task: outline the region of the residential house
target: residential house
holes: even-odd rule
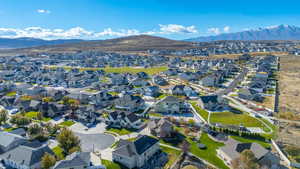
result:
[[[19,135],[11,133],[0,131],[0,154],[4,153],[22,144],[26,143],[27,140],[23,137]]]
[[[0,159],[3,161],[5,166],[18,169],[32,169],[41,168],[41,160],[45,153],[54,154],[48,146],[37,141],[33,141],[35,142],[28,142],[24,144],[18,146],[0,155]]]
[[[270,168],[275,165],[279,164],[279,159],[273,154],[268,150],[264,148],[260,145],[257,143],[241,143],[237,141],[230,138],[229,138],[227,142],[225,142],[225,146],[221,147],[217,150],[217,154],[220,158],[224,160],[224,161],[227,165],[231,166],[234,160],[240,157],[240,155],[244,150],[248,150],[252,151],[259,164],[264,165],[262,166],[266,165]]]
[[[145,96],[156,97],[160,95],[160,91],[158,86],[148,86],[150,87],[146,87],[144,90],[144,94]]]
[[[128,111],[131,112],[135,112],[141,110],[143,110],[145,106],[145,102],[140,96],[136,96],[128,94],[124,94],[124,95],[114,101],[115,108],[122,110]]]
[[[210,95],[206,96],[200,96],[200,97],[197,104],[203,109],[205,109],[211,111],[218,111],[223,110],[227,108],[228,108],[228,104],[221,96],[215,95]]]
[[[264,99],[261,94],[260,94],[256,91],[251,89],[245,88],[241,89],[240,89],[238,93],[238,97],[242,99],[249,100],[257,101],[258,102],[262,102]]]
[[[160,155],[160,151],[159,142],[158,140],[152,137],[144,135],[140,136],[134,141],[123,140],[121,139],[118,144],[116,148],[112,153],[113,162],[114,161],[120,163],[130,169],[135,168],[142,168],[148,164],[152,162],[165,161],[166,159],[165,160],[163,156],[158,156]],[[156,166],[159,167],[161,166]]]
[[[163,100],[156,104],[156,106],[154,108],[155,111],[159,113],[188,113],[190,109],[187,103],[183,100],[173,96],[168,96],[163,99]]]
[[[136,114],[132,112],[114,111],[110,113],[107,119],[107,121],[111,127],[121,128],[134,129],[139,129],[143,127],[144,125],[144,124],[140,117],[136,115]]]
[[[157,76],[153,76],[152,81],[155,85],[164,86],[168,85],[168,83],[163,77],[156,75]]]
[[[152,120],[152,121],[148,123],[149,128],[152,134],[161,138],[169,138],[173,136],[171,135],[175,132],[173,124],[171,122],[164,118],[162,118],[158,120]]]

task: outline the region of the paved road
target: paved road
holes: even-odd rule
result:
[[[87,152],[92,152],[106,149],[110,147],[115,141],[115,138],[112,136],[108,134],[89,134],[75,133],[76,137],[77,135],[81,141],[81,145],[82,151]]]
[[[243,68],[242,72],[229,84],[227,88],[222,90],[218,90],[216,93],[218,95],[226,95],[231,92],[235,90],[234,89],[238,86],[239,83],[243,81],[249,70],[248,68]]]

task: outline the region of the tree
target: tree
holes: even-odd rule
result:
[[[60,133],[57,137],[57,141],[59,142],[59,146],[63,149],[65,154],[69,154],[70,150],[75,147],[79,147],[80,149],[80,141],[78,137],[74,135],[74,133],[70,130],[66,129],[68,128],[63,128]]]
[[[26,125],[30,124],[31,120],[28,118],[22,115],[15,115],[11,117],[10,122],[13,124],[17,125],[18,127],[22,126],[26,126]]]
[[[81,152],[81,148],[79,146],[75,146],[77,147],[74,147],[69,150],[69,154],[71,154],[75,152]]]
[[[0,111],[0,125],[3,125],[1,124],[6,123],[7,119],[8,119],[7,115],[7,111],[3,109],[1,110]]]
[[[240,155],[240,157],[234,160],[232,164],[232,167],[238,169],[259,169],[260,167],[255,156],[251,150],[244,150]]]
[[[190,148],[190,143],[188,141],[184,140],[181,145],[181,149],[185,155],[186,154],[189,152]]]
[[[37,124],[33,124],[29,126],[28,130],[28,134],[31,136],[39,134],[43,132],[43,128]]]
[[[42,120],[43,118],[43,114],[41,112],[37,112],[37,117],[36,115],[37,119],[38,120]]]
[[[56,161],[55,157],[52,155],[48,153],[45,153],[41,160],[41,164],[43,169],[50,169],[51,167],[55,165]]]
[[[47,123],[45,126],[46,130],[47,130],[48,134],[53,136],[57,134],[58,130],[60,129],[59,125],[56,124],[52,125],[51,123]]]

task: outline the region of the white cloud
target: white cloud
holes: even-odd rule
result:
[[[219,28],[209,28],[208,31],[210,33],[216,34],[217,35],[221,33]]]
[[[227,33],[230,31],[230,27],[229,26],[225,26],[223,29],[224,32]]]
[[[37,12],[39,13],[50,14],[52,12],[50,10],[42,9],[38,9]]]
[[[194,25],[190,26],[186,26],[186,27],[182,25],[172,24],[165,25],[159,24],[160,28],[161,34],[165,34],[180,33],[196,33],[198,32],[195,26]]]
[[[81,27],[75,27],[68,29],[51,29],[39,27],[28,27],[23,29],[9,28],[0,28],[0,37],[5,38],[15,38],[26,37],[46,39],[69,39],[73,38],[92,39],[111,37],[117,37],[137,35],[144,34],[150,35],[171,34],[179,34],[197,33],[195,26],[189,26],[185,27],[181,25],[169,24],[171,25],[159,25],[160,29],[157,31],[153,30],[142,32],[138,30],[134,29],[121,29],[116,31],[111,28],[107,28],[102,31],[95,31],[87,30]]]

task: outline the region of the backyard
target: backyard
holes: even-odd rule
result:
[[[207,112],[207,111],[202,109],[198,106],[197,106],[196,102],[190,102],[191,104],[197,112],[203,119],[207,121],[208,120],[209,112]]]
[[[225,112],[216,112],[211,114],[210,118],[210,122],[213,123],[219,123],[225,125],[238,125],[236,126],[242,125],[246,127],[258,127],[265,131],[265,132],[269,132],[270,130],[270,129],[266,127],[263,123],[256,119],[257,118],[252,117],[245,113],[235,113],[227,111]]]

